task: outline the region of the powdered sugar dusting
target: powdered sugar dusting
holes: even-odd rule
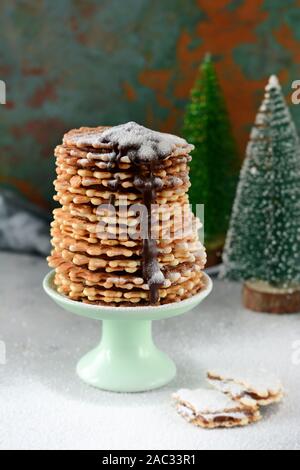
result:
[[[230,393],[230,394],[233,398],[237,398],[243,395],[245,391],[244,387],[240,385],[233,382],[228,382],[220,380],[208,380],[209,383],[215,387],[220,391],[223,393]]]
[[[272,75],[269,80],[269,82],[266,88],[267,92],[268,91],[272,89],[280,89],[281,87],[277,76],[276,75]]]
[[[153,161],[163,160],[170,156],[176,148],[177,146],[186,147],[188,146],[187,142],[181,138],[170,134],[162,133],[148,129],[134,122],[128,122],[128,123],[110,128],[101,133],[98,138],[99,142],[104,143],[111,143],[118,148],[121,153],[124,149],[128,157],[134,163],[150,163]]]
[[[237,368],[230,368],[222,370],[214,370],[209,372],[209,376],[213,378],[219,378],[226,381],[234,381],[236,387],[235,391],[239,394],[239,385],[248,391],[252,391],[258,394],[263,397],[267,397],[270,393],[277,394],[282,392],[283,388],[281,383],[277,377],[267,371],[263,369],[255,370],[248,370],[245,374],[245,371]]]
[[[165,281],[165,278],[162,272],[159,268],[159,265],[157,265],[156,270],[155,270],[153,275],[149,278],[148,283],[149,287],[151,287],[153,285],[164,285]]]
[[[201,413],[195,414],[188,406],[182,405],[178,405],[176,408],[178,413],[188,421],[190,422],[194,420],[199,416],[204,418],[208,422],[212,422],[219,418],[227,418],[228,420],[233,419],[241,421],[247,417],[247,413],[240,411],[228,411],[213,413]]]
[[[7,268],[0,271],[2,289],[1,314],[6,320],[1,323],[0,340],[7,340],[8,364],[0,368],[2,406],[0,410],[0,449],[111,449],[134,449],[148,449],[150,442],[153,449],[246,450],[300,450],[300,403],[299,399],[300,379],[300,367],[292,363],[293,342],[300,340],[299,316],[251,315],[243,310],[240,300],[240,286],[215,279],[215,293],[190,314],[163,321],[154,322],[155,341],[177,361],[179,375],[171,384],[149,393],[119,394],[104,392],[81,383],[74,372],[76,360],[98,342],[98,325],[92,321],[64,312],[42,294],[39,284],[48,269],[43,259],[1,252],[0,265]],[[260,425],[243,428],[208,431],[190,425],[173,410],[169,403],[169,394],[181,388],[198,388],[205,382],[205,372],[211,363],[220,370],[229,363],[236,362],[247,371],[250,361],[258,366],[263,362],[266,368],[274,371],[283,381],[288,393],[281,407],[274,406],[263,411],[265,418]],[[16,426],[16,415],[23,420]]]
[[[173,398],[182,404],[188,404],[191,408],[196,414],[213,413],[218,413],[226,411],[232,411],[243,410],[243,406],[240,404],[234,401],[227,396],[220,392],[215,390],[203,389],[190,390],[188,389],[181,389],[173,395]]]
[[[196,416],[194,412],[188,407],[184,405],[180,404],[176,406],[176,408],[179,414],[189,421],[192,421]]]

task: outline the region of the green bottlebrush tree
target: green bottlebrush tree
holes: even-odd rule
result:
[[[244,280],[263,281],[278,287],[289,287],[300,282],[300,143],[297,132],[283,95],[277,78],[272,76],[266,89],[265,98],[257,116],[248,147],[246,158],[241,174],[230,227],[224,253],[225,276],[235,280]]]
[[[238,155],[223,94],[217,78],[216,70],[210,55],[208,55],[201,66],[199,75],[191,94],[191,99],[188,105],[184,121],[183,135],[191,143],[195,145],[195,149],[192,154],[193,158],[191,165],[191,181],[190,200],[193,205],[200,204],[205,204],[205,242],[208,250],[213,250],[222,247],[225,239],[235,193],[239,170]]]

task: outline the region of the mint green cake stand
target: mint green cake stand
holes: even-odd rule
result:
[[[172,360],[155,346],[152,337],[152,321],[165,319],[187,313],[199,304],[208,296],[212,289],[212,280],[205,274],[206,286],[200,293],[182,302],[153,307],[110,307],[85,304],[77,301],[73,301],[58,293],[53,283],[54,275],[52,270],[44,280],[43,287],[47,294],[61,307],[69,312],[96,320],[102,320],[103,324],[102,331],[102,339],[99,345],[80,360],[77,366],[77,373],[82,380],[92,386],[105,390],[117,392],[137,392],[146,391],[158,388],[166,384],[176,376],[176,366]]]

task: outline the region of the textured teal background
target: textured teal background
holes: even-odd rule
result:
[[[54,170],[53,147],[60,141],[64,132],[70,128],[82,125],[113,124],[133,120],[154,128],[175,132],[180,132],[185,105],[196,74],[198,65],[206,51],[211,51],[215,58],[242,156],[250,127],[263,92],[263,87],[269,74],[278,73],[288,96],[292,80],[300,78],[300,13],[298,0],[65,0],[56,1],[50,0],[16,1],[0,0],[0,78],[7,83],[7,105],[0,105],[0,181],[17,189],[30,199],[46,207],[51,205]],[[294,106],[292,111],[300,128],[300,107]]]

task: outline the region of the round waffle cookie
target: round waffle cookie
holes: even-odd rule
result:
[[[59,292],[74,300],[98,305],[125,306],[160,304],[180,301],[198,293],[204,286],[202,271],[206,261],[205,250],[198,238],[199,221],[192,215],[187,194],[190,186],[189,173],[190,152],[194,148],[184,140],[172,135],[155,132],[133,123],[113,127],[81,128],[70,131],[64,136],[62,144],[55,148],[57,175],[54,185],[56,190],[55,199],[62,207],[55,209],[51,230],[53,249],[48,263],[55,269],[55,284]]]

